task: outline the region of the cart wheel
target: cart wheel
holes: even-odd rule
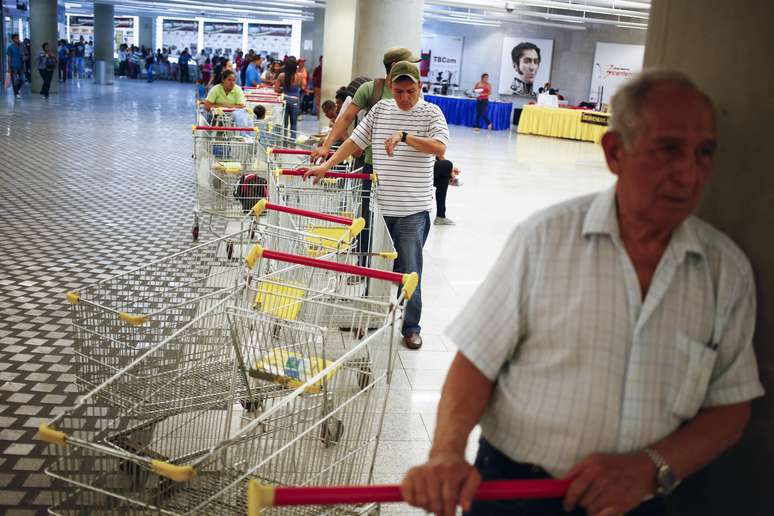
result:
[[[344,431],[344,426],[343,421],[334,418],[330,418],[321,426],[321,440],[326,448],[330,447],[338,443],[343,435]]]
[[[198,241],[199,233],[199,226],[197,225],[198,226],[194,226],[192,230],[192,237],[194,241]]]
[[[232,241],[228,241],[226,247],[226,251],[228,259],[231,260],[233,255],[234,247],[234,245]]]

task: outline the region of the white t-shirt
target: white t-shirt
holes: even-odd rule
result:
[[[374,171],[379,179],[376,194],[378,205],[384,216],[403,217],[424,211],[431,211],[433,203],[433,172],[435,155],[420,152],[405,143],[400,143],[395,147],[393,157],[388,157],[383,142],[398,131],[405,131],[410,135],[433,138],[447,145],[449,136],[447,123],[439,107],[421,99],[408,111],[401,110],[394,99],[385,99],[377,103],[359,125],[354,129],[351,138],[362,150],[372,144]]]

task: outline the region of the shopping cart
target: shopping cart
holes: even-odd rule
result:
[[[353,249],[353,243],[365,224],[364,220],[338,217],[266,203],[265,199],[254,206],[243,219],[241,230],[67,294],[71,307],[71,318],[74,335],[75,367],[76,382],[82,392],[87,392],[106,381],[147,349],[188,323],[210,306],[234,292],[244,281],[243,259],[249,250],[247,246],[255,242],[286,252],[328,259],[345,259]],[[266,211],[287,213],[299,229],[268,224],[268,217],[260,217]],[[122,400],[125,393],[103,388],[101,396],[109,397],[113,406],[129,403]],[[154,365],[151,371],[177,367],[179,356],[168,356]]]
[[[248,257],[251,266],[264,259],[294,264],[271,277],[251,278],[242,295],[235,293],[153,348],[117,374],[110,382],[136,382],[132,370],[170,350],[202,348],[196,356],[173,374],[161,375],[139,393],[135,405],[120,410],[103,406],[95,391],[39,429],[42,440],[52,443],[51,451],[57,458],[45,472],[55,479],[53,514],[81,514],[95,509],[102,514],[148,513],[161,514],[244,514],[247,506],[246,491],[250,479],[283,484],[338,485],[348,483],[370,483],[385,410],[404,304],[417,286],[417,274],[403,275],[266,250],[256,246]],[[403,285],[400,297],[380,300],[363,300],[338,293],[351,274]],[[233,346],[217,345],[218,338],[208,339],[228,326]],[[306,286],[296,285],[298,270],[308,275]],[[149,422],[146,414],[159,410],[165,416]],[[356,512],[367,507],[338,507],[336,512]],[[249,299],[254,306],[232,306],[237,299]],[[379,320],[379,328],[366,336],[368,327]]]
[[[252,127],[193,126],[194,152],[194,168],[197,185],[197,201],[192,232],[193,239],[197,240],[200,233],[200,220],[202,215],[208,215],[208,229],[214,233],[218,233],[213,227],[213,216],[225,219],[242,219],[246,211],[259,199],[267,196],[267,188],[268,184],[265,164],[258,141],[259,131]],[[254,199],[247,208],[243,199]]]

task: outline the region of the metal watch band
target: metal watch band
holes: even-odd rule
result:
[[[646,447],[642,450],[656,466],[657,468],[661,468],[663,466],[668,466],[666,461],[658,452],[651,448]]]

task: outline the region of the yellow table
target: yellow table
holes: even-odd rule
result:
[[[539,135],[564,138],[587,141],[598,143],[607,129],[606,125],[598,125],[609,118],[609,114],[592,111],[561,108],[555,108],[532,105],[525,105],[519,120],[518,133]]]

